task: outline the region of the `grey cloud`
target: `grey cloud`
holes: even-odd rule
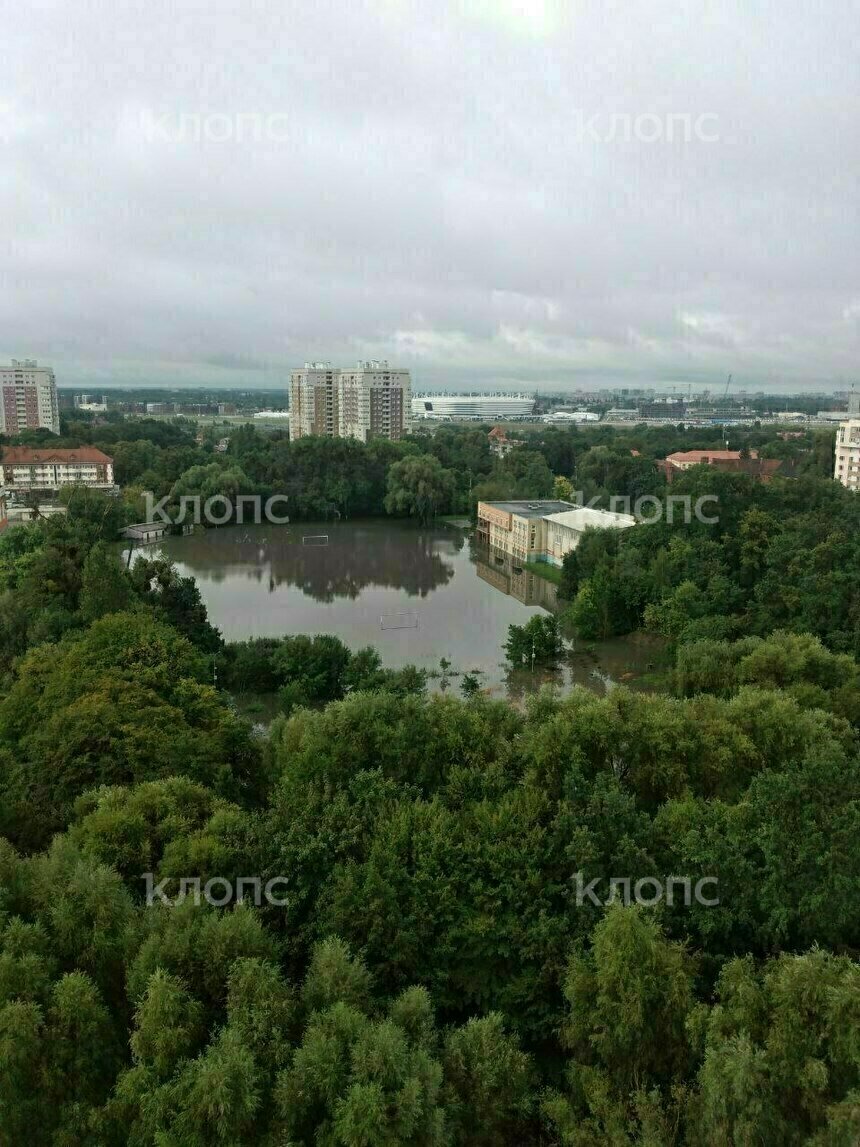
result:
[[[747,385],[827,386],[856,372],[860,324],[860,276],[857,271],[858,129],[857,9],[849,0],[834,0],[819,17],[799,0],[743,6],[693,0],[671,7],[653,0],[624,6],[602,0],[474,0],[469,4],[369,0],[365,3],[198,5],[157,0],[145,6],[55,0],[38,8],[7,8],[0,37],[0,355],[36,354],[53,360],[61,380],[227,381],[243,362],[276,385],[293,362],[374,352],[413,367],[419,380],[472,384],[723,377],[729,369]],[[693,122],[703,114],[715,139],[624,139],[624,126]]]

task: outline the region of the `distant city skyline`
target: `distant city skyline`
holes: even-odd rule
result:
[[[258,390],[289,393],[290,373],[302,364],[291,360],[285,365],[210,371],[187,364],[159,364],[158,369],[134,363],[134,369],[123,370],[116,367],[95,367],[79,362],[62,367],[57,360],[51,360],[60,390],[85,390],[121,389]],[[615,372],[605,377],[592,374],[570,377],[518,377],[497,373],[464,376],[461,372],[439,368],[410,368],[392,359],[392,365],[411,370],[413,393],[452,391],[456,393],[502,391],[508,392],[573,394],[578,391],[606,391],[628,389],[687,392],[690,387],[696,395],[706,389],[721,391],[725,387],[727,372],[704,377],[678,376],[649,377],[641,374],[621,375]],[[748,393],[788,394],[849,392],[854,385],[860,391],[860,363],[858,359],[857,381],[848,376],[832,379],[767,379],[763,381],[734,377],[728,394]],[[15,357],[12,350],[5,357]],[[325,361],[334,361],[330,354]]]

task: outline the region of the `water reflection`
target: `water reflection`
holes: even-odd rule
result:
[[[196,579],[211,620],[228,640],[291,634],[335,634],[353,650],[369,645],[378,650],[385,665],[395,668],[411,664],[435,671],[429,687],[459,693],[463,673],[476,673],[484,691],[516,701],[548,682],[567,692],[576,683],[604,695],[617,681],[636,687],[651,668],[655,650],[635,637],[573,650],[556,671],[508,670],[504,650],[510,624],[524,625],[537,611],[561,609],[555,584],[514,565],[510,558],[469,541],[465,532],[440,526],[423,529],[401,521],[370,521],[267,526],[230,526],[191,536],[168,538],[154,546],[177,564],[180,572]],[[446,678],[439,673],[441,658],[452,667]]]
[[[553,613],[558,607],[557,585],[516,564],[509,554],[472,542],[471,554],[478,576],[498,590],[517,599],[524,604],[539,606]]]
[[[452,580],[455,568],[444,559],[462,550],[465,536],[459,531],[409,529],[408,544],[404,544],[403,530],[386,523],[302,523],[294,527],[250,526],[207,531],[182,539],[180,545],[170,542],[163,548],[177,557],[193,576],[218,583],[243,577],[266,585],[271,594],[282,586],[294,586],[316,602],[329,603],[339,598],[356,600],[367,586],[401,590],[408,596],[422,598]]]

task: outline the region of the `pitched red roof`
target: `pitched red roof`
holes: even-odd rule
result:
[[[5,465],[17,464],[22,465],[48,464],[55,463],[65,464],[77,462],[81,463],[110,464],[114,460],[95,447],[87,446],[72,449],[50,448],[34,448],[19,446],[3,447],[1,462]]]
[[[715,461],[727,461],[741,459],[741,451],[723,450],[705,450],[678,451],[667,456],[666,461],[670,462],[698,464],[704,461],[710,462]],[[749,456],[752,460],[758,457],[757,452],[751,450]]]

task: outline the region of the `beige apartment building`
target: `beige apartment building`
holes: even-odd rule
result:
[[[338,381],[339,371],[333,368],[329,362],[305,363],[304,368],[292,370],[290,380],[290,412],[289,429],[291,441],[308,436],[338,436]]]
[[[304,368],[291,372],[290,389],[290,439],[294,440],[310,435],[350,437],[366,442],[374,438],[399,439],[409,431],[411,382],[409,371],[390,367],[388,361],[373,361],[359,362],[354,368],[332,368],[330,363],[306,363]]]
[[[849,489],[856,490],[860,489],[860,418],[847,420],[841,424],[837,430],[834,474],[834,478]]]
[[[535,500],[535,501],[479,502],[477,512],[477,539],[520,562],[546,562],[555,566],[561,566],[564,556],[577,546],[586,528],[628,528],[637,524],[634,516],[579,506],[560,500]]]

